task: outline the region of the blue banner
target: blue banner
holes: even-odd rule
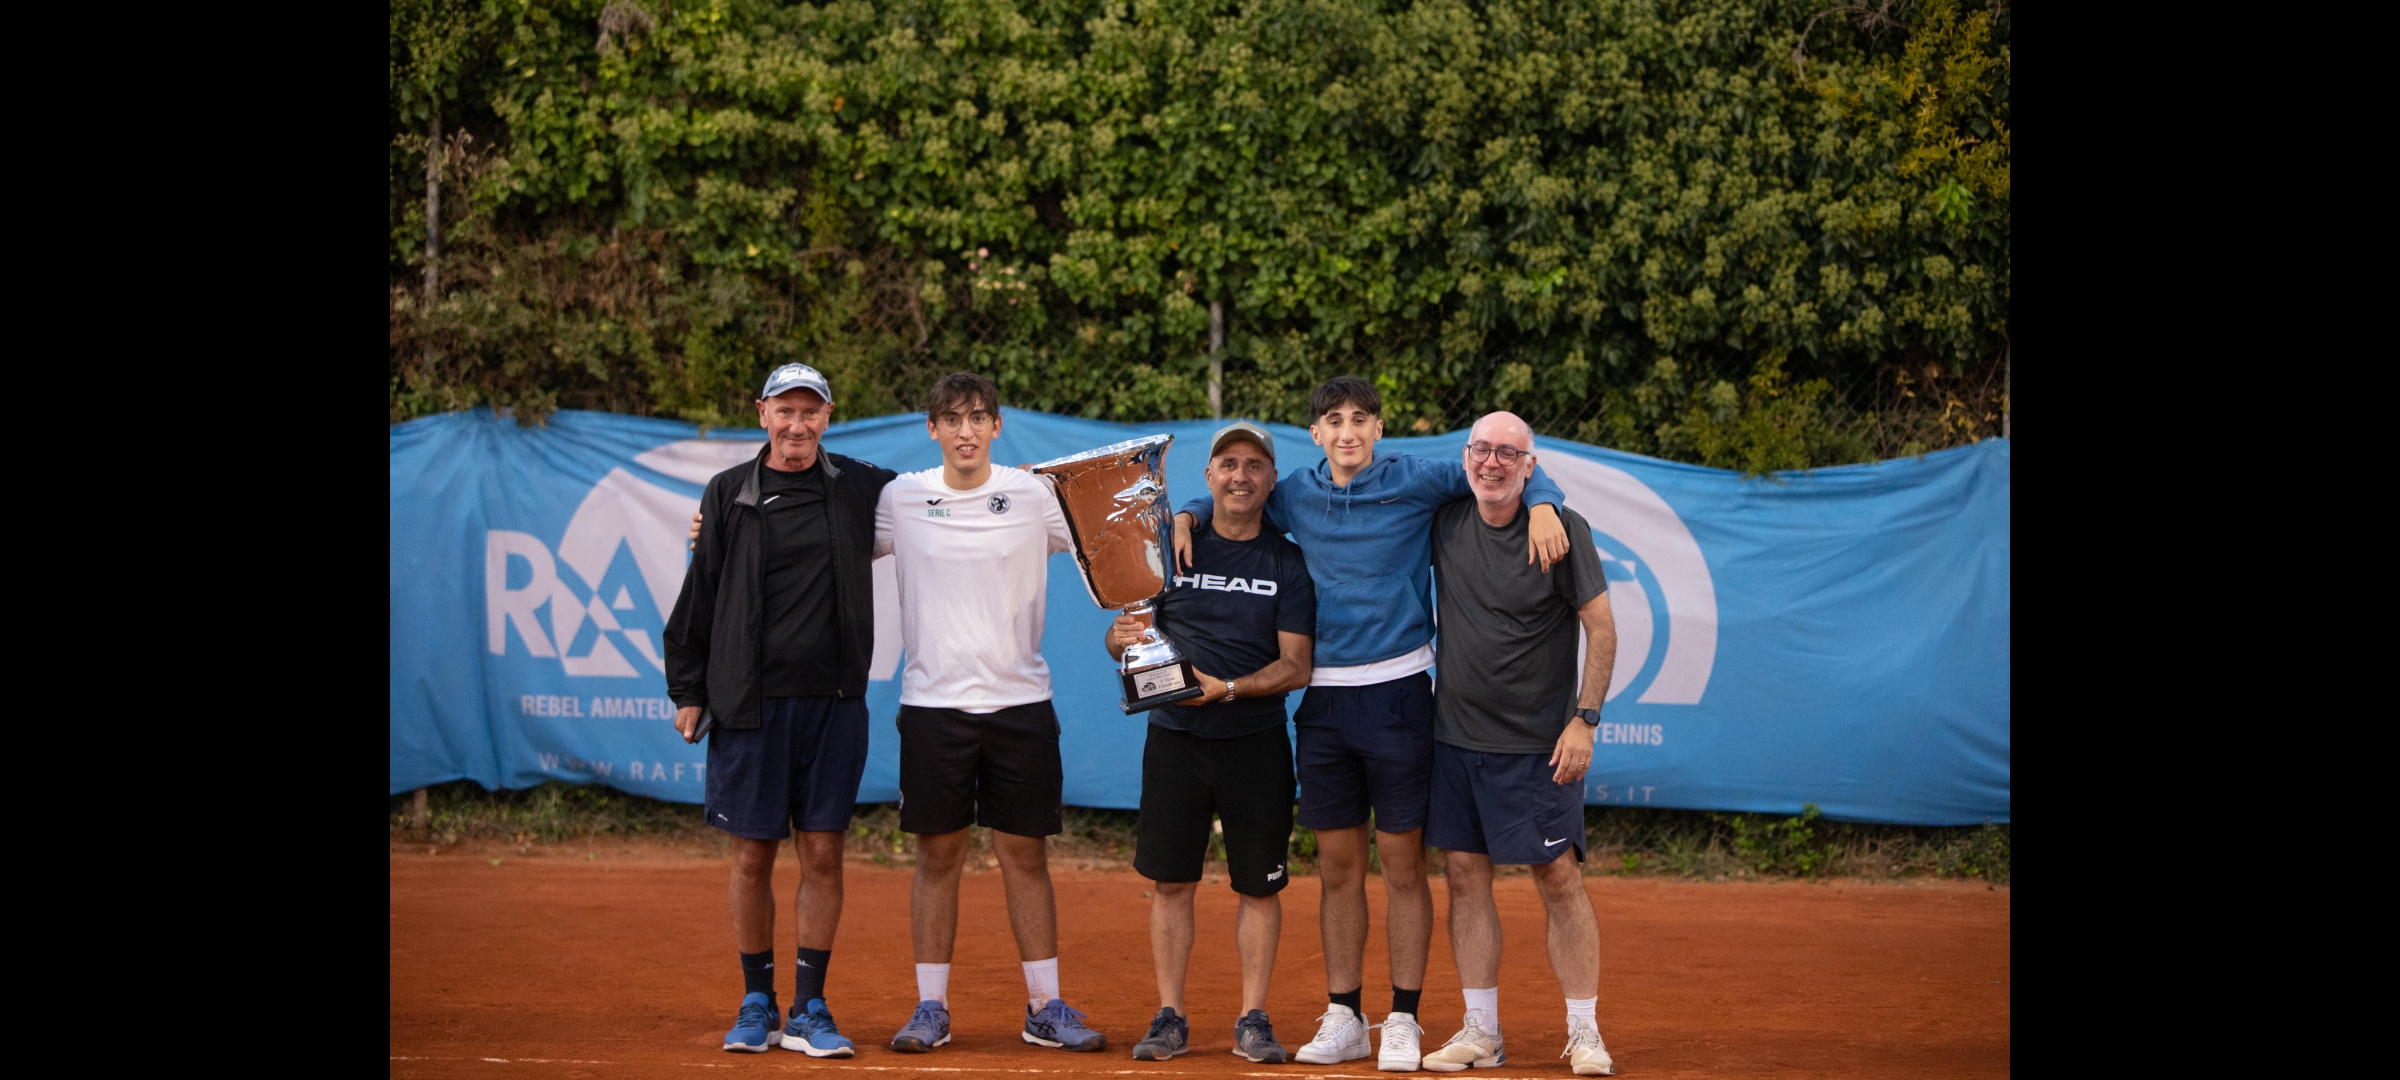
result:
[[[1789,813],[1812,801],[1837,820],[1943,825],[2009,821],[2009,448],[2002,439],[1909,459],[1756,478],[1543,438],[1539,460],[1593,529],[1608,575],[1619,640],[1608,704],[1586,790],[1587,803]],[[674,734],[661,666],[661,630],[681,586],[686,526],[708,476],[755,455],[764,433],[569,410],[532,429],[478,410],[391,427],[391,791],[467,777],[491,789],[590,781],[661,799],[700,802],[705,753]],[[1070,805],[1136,807],[1144,722],[1119,712],[1114,667],[1097,644],[1111,614],[1094,607],[1067,554],[1051,560],[1044,652],[1052,669]],[[1144,434],[1174,433],[1167,478],[1174,502],[1199,493],[1210,421],[1123,425],[1007,409],[994,460],[1032,463]],[[871,751],[859,801],[897,799],[898,594],[889,559],[876,562],[876,648],[870,671]],[[838,424],[824,438],[832,450],[905,472],[939,465],[939,451],[919,414]],[[1381,441],[1377,454],[1419,454],[1457,461],[1466,433]],[[1305,429],[1270,424],[1286,473],[1322,460]]]

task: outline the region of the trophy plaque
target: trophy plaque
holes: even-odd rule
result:
[[[1172,556],[1165,532],[1167,505],[1162,463],[1173,435],[1157,435],[1114,444],[1030,466],[1029,471],[1050,477],[1070,531],[1077,565],[1091,597],[1101,608],[1116,608],[1146,624],[1142,638],[1124,651],[1120,664],[1124,712],[1132,714],[1205,694],[1191,664],[1156,625],[1156,601],[1169,587],[1168,559]]]

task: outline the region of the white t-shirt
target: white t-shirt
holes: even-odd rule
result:
[[[895,555],[906,661],[901,680],[900,704],[986,712],[1050,699],[1050,673],[1041,652],[1049,555],[1071,549],[1071,536],[1055,495],[1044,480],[1016,467],[994,466],[984,485],[962,492],[946,486],[941,467],[900,475],[884,487],[877,506],[875,556]]]
[[[1409,653],[1369,664],[1346,667],[1319,667],[1311,669],[1310,686],[1368,686],[1401,678],[1431,669],[1434,665],[1435,653],[1430,642]]]

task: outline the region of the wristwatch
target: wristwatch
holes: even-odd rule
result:
[[[1576,711],[1573,718],[1578,719],[1596,728],[1600,722],[1601,712],[1598,708],[1581,708]]]
[[[1228,702],[1235,700],[1237,696],[1236,685],[1236,681],[1228,679],[1225,684],[1227,692],[1224,700]]]

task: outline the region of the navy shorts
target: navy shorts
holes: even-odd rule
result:
[[[1371,809],[1375,830],[1402,834],[1425,825],[1432,764],[1434,700],[1430,676],[1420,673],[1368,686],[1311,686],[1294,716],[1299,797],[1298,824],[1311,829],[1346,829],[1368,823]]]
[[[1435,744],[1431,804],[1424,841],[1430,847],[1488,855],[1495,865],[1546,865],[1572,847],[1579,864],[1584,859],[1583,786],[1580,782],[1556,783],[1548,754],[1490,754],[1441,743]]]
[[[715,726],[708,735],[704,814],[708,823],[737,836],[761,840],[781,840],[795,828],[804,832],[840,832],[849,829],[868,750],[867,710],[863,698],[811,697],[765,697],[761,703],[761,727],[747,731]]]

